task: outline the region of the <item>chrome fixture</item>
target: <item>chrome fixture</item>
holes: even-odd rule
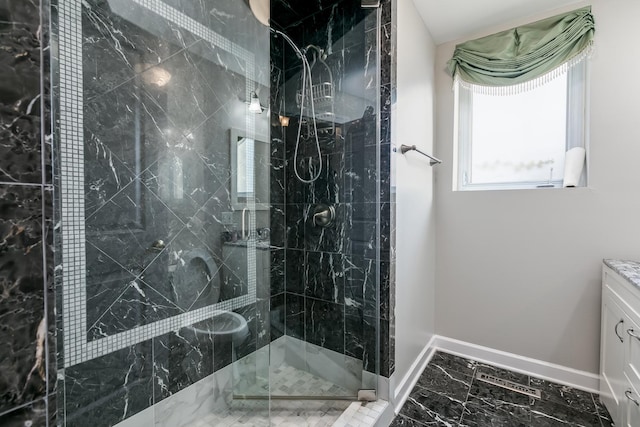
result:
[[[367,402],[373,402],[377,400],[377,391],[372,389],[361,389],[359,390],[358,391],[357,399],[358,401]]]
[[[151,244],[151,245],[149,249],[151,251],[155,251],[160,252],[165,249],[166,245],[164,241],[160,239],[155,241]]]
[[[400,148],[401,154],[405,154],[409,151],[415,151],[429,158],[430,160],[430,166],[434,166],[434,165],[442,163],[442,161],[425,153],[418,149],[417,149],[416,145],[409,146],[409,145],[402,144]]]
[[[260,114],[263,112],[265,108],[261,106],[260,100],[256,92],[252,91],[250,95],[250,101],[247,102],[249,111],[256,114]]]
[[[314,226],[326,228],[330,226],[334,222],[335,218],[335,209],[333,206],[322,204],[320,204],[315,206],[313,213],[312,220]]]
[[[511,381],[492,375],[488,374],[484,372],[478,371],[475,378],[486,383],[490,384],[509,390],[526,395],[539,399],[541,398],[541,392],[539,389],[528,386]]]
[[[380,0],[361,0],[361,7],[364,8],[376,8],[380,7]]]
[[[250,212],[249,208],[243,208],[242,210],[241,223],[241,236],[242,240],[247,240],[250,236],[250,231],[247,226],[247,223],[245,218],[245,214]]]

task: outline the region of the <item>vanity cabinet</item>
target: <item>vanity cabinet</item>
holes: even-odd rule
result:
[[[603,269],[601,336],[600,383],[600,396],[601,400],[608,410],[616,426],[640,427],[640,287],[621,274],[605,264]]]

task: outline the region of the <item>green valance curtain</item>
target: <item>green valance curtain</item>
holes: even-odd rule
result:
[[[590,6],[576,10],[457,45],[452,58],[447,65],[455,79],[471,86],[500,87],[520,85],[543,78],[556,71],[563,72],[571,65],[581,60],[588,55],[593,39],[595,28]]]

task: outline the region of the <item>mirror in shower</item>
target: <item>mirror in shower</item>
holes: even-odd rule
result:
[[[268,210],[270,206],[270,144],[263,140],[251,138],[238,129],[230,129],[231,195],[231,205],[234,210],[241,210],[251,203],[255,202],[255,210]]]

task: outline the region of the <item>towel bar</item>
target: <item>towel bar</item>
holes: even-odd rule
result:
[[[405,154],[409,151],[415,151],[429,158],[430,160],[430,166],[434,166],[434,165],[442,163],[442,161],[425,153],[420,150],[414,145],[410,146],[408,145],[402,144],[400,148],[401,154]]]

